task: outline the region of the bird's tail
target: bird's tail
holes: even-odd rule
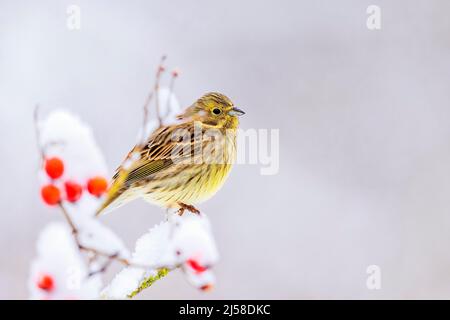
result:
[[[112,180],[111,185],[107,193],[105,200],[97,211],[96,216],[104,213],[109,212],[134,199],[134,197],[130,197],[131,195],[127,196],[127,192],[128,193],[124,187],[124,183],[127,177],[128,173],[124,170],[122,171],[118,171]]]

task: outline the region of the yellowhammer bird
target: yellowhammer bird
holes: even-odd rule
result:
[[[206,93],[177,118],[181,121],[176,125],[162,126],[151,135],[143,147],[137,146],[131,151],[126,159],[113,176],[106,199],[97,214],[104,211],[109,211],[137,198],[141,197],[150,202],[166,208],[178,208],[181,215],[185,209],[195,213],[199,213],[194,205],[210,198],[217,192],[226,180],[236,156],[236,132],[239,123],[238,116],[243,115],[243,111],[235,107],[229,98],[219,93]]]

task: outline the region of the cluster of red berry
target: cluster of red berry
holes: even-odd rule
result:
[[[61,202],[62,198],[62,193],[59,188],[54,184],[55,180],[61,178],[64,172],[64,164],[62,160],[56,157],[53,157],[45,160],[44,167],[46,174],[52,179],[51,183],[44,185],[41,189],[41,195],[44,202],[49,205],[55,205]],[[107,189],[107,180],[103,177],[98,176],[87,179],[86,188],[89,193],[97,197],[99,197],[105,193]],[[63,182],[65,194],[64,199],[73,203],[79,200],[83,191],[83,186],[75,181],[69,180]]]

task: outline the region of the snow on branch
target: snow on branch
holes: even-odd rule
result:
[[[166,275],[168,271],[179,267],[184,273],[191,284],[203,290],[211,288],[214,282],[214,277],[209,268],[218,261],[218,254],[208,220],[205,215],[187,215],[179,216],[173,213],[168,221],[164,221],[152,228],[138,240],[131,260],[134,265],[154,265],[152,269],[130,266],[125,268],[117,275],[103,293],[103,297],[118,299],[132,297],[154,282],[156,278],[160,278]]]
[[[202,290],[210,289],[214,283],[214,276],[210,268],[218,261],[218,254],[211,230],[209,221],[204,214],[196,215],[187,214],[180,216],[173,212],[167,216],[166,220],[154,226],[137,240],[134,251],[130,253],[119,236],[112,230],[104,225],[95,215],[102,202],[108,187],[107,179],[108,171],[103,155],[95,140],[91,128],[76,116],[66,110],[54,110],[44,120],[40,120],[37,106],[34,114],[37,143],[41,158],[41,164],[38,176],[41,187],[41,197],[44,203],[60,211],[66,223],[52,222],[43,229],[37,241],[37,256],[31,265],[29,281],[30,298],[35,299],[82,299],[109,298],[116,299],[131,298],[165,276],[171,270],[180,269],[191,284]],[[176,115],[180,113],[180,106],[173,92],[174,81],[178,76],[178,71],[171,72],[169,87],[160,87],[161,78],[166,69],[163,64],[167,58],[163,56],[156,72],[154,85],[144,104],[143,124],[138,136],[136,151],[143,147],[148,136],[158,127],[176,122]],[[103,274],[113,262],[124,264],[124,269],[117,274],[107,286],[103,284]],[[154,99],[156,113],[152,114],[148,108]],[[126,168],[120,174],[127,175]]]
[[[39,299],[43,300],[54,299],[96,299],[102,288],[102,281],[99,274],[89,276],[89,269],[75,243],[72,236],[70,227],[63,223],[57,222],[51,222],[43,230],[37,241],[37,256],[32,263],[28,285],[31,299]]]

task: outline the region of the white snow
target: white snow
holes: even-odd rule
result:
[[[195,259],[200,265],[211,267],[218,261],[218,253],[210,228],[209,221],[205,215],[199,216],[186,213],[181,217],[174,215],[167,221],[162,222],[151,229],[136,242],[136,247],[131,262],[138,266],[143,266],[142,268],[136,267],[128,267],[124,269],[116,276],[108,287],[102,293],[105,297],[117,299],[122,299],[127,297],[130,293],[134,291],[149,273],[155,275],[158,268],[165,267],[172,269],[178,266],[182,266],[184,273],[190,283],[199,288],[205,285],[210,285],[214,283],[214,276],[209,269],[202,272],[198,272],[185,265],[188,259]]]
[[[79,230],[79,240],[84,247],[94,248],[99,251],[111,255],[117,255],[118,257],[128,259],[130,255],[128,250],[121,239],[110,229],[104,225],[97,219],[90,216],[80,214],[75,217],[75,214],[71,214]]]
[[[97,299],[102,286],[102,282],[98,274],[88,278],[88,271],[73,239],[70,228],[66,224],[53,222],[46,226],[41,233],[37,242],[37,258],[32,262],[28,284],[31,299]],[[54,281],[54,289],[47,291],[42,289],[37,286],[38,279],[43,274],[49,275]]]
[[[73,179],[76,181],[86,181],[90,178],[98,175],[106,177],[108,173],[106,164],[103,155],[95,141],[91,128],[80,120],[78,117],[64,110],[56,110],[49,114],[46,119],[42,121],[38,124],[40,131],[40,145],[44,147],[44,150],[47,157],[58,156],[65,162],[65,171],[63,177],[64,180]]]
[[[113,299],[124,299],[137,288],[138,288],[141,282],[144,278],[145,273],[145,269],[132,267],[126,267],[116,275],[109,286],[108,286],[102,291],[101,296],[102,298]]]
[[[88,179],[97,176],[103,176],[108,180],[106,163],[89,126],[83,123],[79,118],[64,110],[55,110],[43,121],[39,125],[41,136],[40,143],[43,147],[47,157],[56,156],[64,162],[64,173],[62,178],[52,182],[62,190],[65,179],[71,179],[86,187]],[[99,222],[94,215],[103,200],[92,195],[84,188],[81,198],[75,203],[63,202],[71,218],[79,231],[80,242],[85,246],[90,247],[111,255],[116,254],[124,258],[129,258],[129,253],[121,239],[111,230]],[[48,183],[48,179],[43,169],[40,175]]]

